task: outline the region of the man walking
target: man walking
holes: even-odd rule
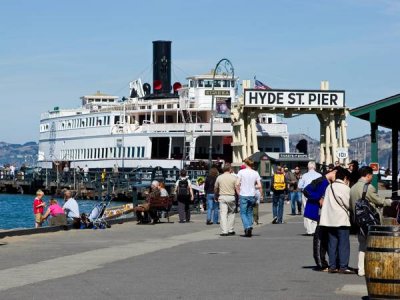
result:
[[[378,195],[376,191],[375,187],[370,184],[372,180],[373,176],[373,171],[371,167],[365,166],[360,169],[359,171],[361,178],[351,187],[350,194],[350,208],[354,213],[356,201],[362,198],[363,190],[365,185],[368,186],[366,194],[365,199],[368,200],[372,207],[375,208],[379,206],[391,206],[393,200],[383,198]],[[358,276],[365,276],[364,262],[366,247],[366,243],[367,237],[359,233],[358,236],[359,247],[358,262]]]
[[[308,172],[305,173],[299,181],[298,187],[301,191],[302,190],[315,179],[320,177],[323,176],[319,173],[315,171],[316,167],[316,165],[314,161],[310,161],[308,164]],[[309,235],[313,235],[315,231],[316,225],[317,227],[317,222],[308,218],[304,217],[304,226],[306,230],[306,234]],[[307,199],[304,195],[302,195],[302,200],[304,209],[306,207]]]
[[[273,219],[272,224],[282,224],[283,222],[283,213],[285,197],[286,183],[285,176],[283,172],[283,170],[281,166],[277,166],[273,179],[272,184],[273,196],[272,201],[273,199],[272,207],[273,215]]]
[[[194,196],[190,180],[187,176],[187,171],[183,169],[180,172],[180,177],[176,183],[175,190],[177,197],[178,206],[179,222],[180,223],[190,222],[190,203],[194,201]]]
[[[223,169],[223,174],[217,177],[215,184],[215,194],[218,194],[219,196],[218,200],[220,205],[220,225],[222,233],[219,235],[224,236],[235,235],[234,227],[235,213],[235,188],[237,177],[231,174],[231,166],[226,163]]]
[[[302,194],[300,190],[298,188],[298,183],[301,177],[300,167],[296,166],[294,170],[294,173],[290,172],[289,171],[287,177],[289,193],[289,197],[291,204],[291,214],[294,215],[296,214],[296,205],[297,207],[297,212],[300,216],[302,212]]]
[[[262,192],[261,180],[260,175],[256,171],[252,169],[254,162],[248,158],[244,159],[245,168],[239,171],[237,176],[236,187],[236,191],[239,195],[240,207],[240,214],[244,228],[246,238],[252,236],[253,212],[253,208],[255,204],[256,199],[255,198],[256,189],[257,187],[260,191],[261,196]]]

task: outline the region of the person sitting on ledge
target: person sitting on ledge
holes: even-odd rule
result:
[[[64,194],[65,204],[64,202],[63,208],[65,212],[68,223],[72,223],[73,224],[73,228],[79,229],[80,227],[80,219],[79,206],[76,200],[72,197],[71,192],[72,191],[66,190]]]
[[[42,218],[42,221],[46,220],[50,215],[51,217],[49,220],[49,226],[57,226],[66,225],[67,223],[66,217],[64,213],[64,209],[59,205],[56,199],[52,198],[49,203],[51,204],[49,206]]]

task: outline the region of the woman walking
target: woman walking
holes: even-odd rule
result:
[[[323,201],[319,225],[325,227],[328,234],[329,273],[354,274],[354,271],[348,268],[350,253],[350,243],[349,239],[350,229],[350,215],[349,211],[350,205],[350,192],[349,183],[350,175],[349,171],[343,168],[339,167],[336,173],[336,180],[327,187]]]
[[[219,224],[218,219],[219,221],[219,203],[214,199],[215,195],[214,189],[216,180],[219,174],[217,168],[213,167],[209,170],[209,174],[206,178],[204,186],[204,190],[206,194],[207,204],[207,219],[206,224],[209,225],[215,224]]]

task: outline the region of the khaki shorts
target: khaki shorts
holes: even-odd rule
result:
[[[35,222],[41,224],[43,222],[42,219],[42,214],[41,213],[37,213],[36,215],[35,213]]]

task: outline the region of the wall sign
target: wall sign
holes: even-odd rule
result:
[[[345,107],[345,91],[329,91],[297,90],[270,90],[244,89],[244,107],[270,107],[305,108],[335,108],[339,109]]]

